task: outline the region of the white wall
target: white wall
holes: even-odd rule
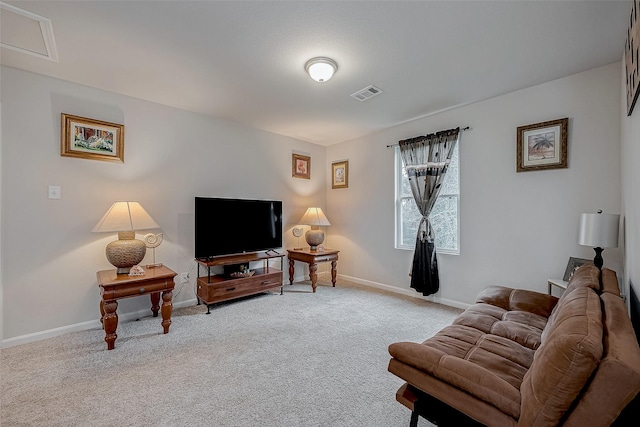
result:
[[[636,296],[640,297],[640,194],[638,187],[640,180],[640,170],[637,165],[640,160],[640,102],[637,102],[631,116],[627,116],[626,86],[624,72],[624,57],[622,62],[620,82],[621,118],[621,166],[622,176],[621,180],[622,190],[622,222],[625,236],[624,243],[624,268],[625,272],[623,286],[627,290],[631,284],[633,286]]]
[[[111,268],[104,255],[105,245],[118,237],[114,234],[93,234],[90,230],[115,200],[138,200],[162,227],[164,242],[156,251],[156,259],[179,273],[193,269],[193,214],[194,196],[208,196],[273,199],[283,200],[285,247],[295,245],[290,231],[309,205],[325,206],[325,151],[323,147],[120,95],[9,68],[3,67],[1,85],[2,107],[2,159],[1,172],[2,198],[2,262],[1,281],[4,291],[4,344],[9,345],[46,335],[51,329],[57,333],[96,324],[99,317],[96,271]],[[124,164],[60,157],[60,113],[65,113],[125,124],[125,160]],[[303,153],[312,157],[312,178],[308,180],[291,178],[291,152]],[[119,302],[118,313],[125,314],[149,308],[147,298],[134,298]],[[190,284],[173,300],[178,304],[193,299],[194,269]],[[48,200],[48,185],[61,185],[62,200]],[[143,263],[151,262],[149,252]]]
[[[2,255],[2,240],[0,237],[0,348],[2,348],[2,344],[4,335],[3,310],[4,304],[3,296],[3,292]],[[0,97],[0,190],[2,187],[2,150],[2,108],[1,95]],[[2,194],[0,191],[0,224],[2,224]],[[0,71],[0,82],[1,80],[1,69]]]
[[[442,288],[435,299],[455,303],[471,303],[483,287],[496,283],[546,292],[546,278],[562,276],[569,256],[592,258],[593,250],[577,245],[578,215],[601,208],[608,212],[620,212],[620,63],[611,65],[411,122],[358,139],[326,148],[172,108],[4,67],[1,71],[2,133],[0,175],[1,194],[0,287],[3,293],[4,344],[14,344],[98,322],[98,299],[95,271],[111,268],[104,256],[104,246],[117,236],[92,234],[90,230],[114,200],[139,200],[162,227],[165,238],[155,257],[180,273],[193,268],[193,196],[201,195],[280,199],[284,201],[285,247],[298,245],[290,231],[308,205],[324,206],[333,226],[327,228],[327,246],[341,249],[339,273],[366,283],[379,284],[410,294],[408,272],[413,252],[394,249],[394,183],[393,150],[385,147],[402,139],[460,125],[470,125],[472,130],[463,134],[460,150],[461,174],[461,255],[439,255]],[[59,152],[60,116],[62,112],[125,124],[125,164],[120,164],[60,157]],[[569,169],[515,173],[515,127],[569,116]],[[640,132],[640,122],[622,120],[623,186],[627,226],[636,236],[640,201],[631,191],[631,183],[639,181],[630,161],[638,158],[637,145],[631,142]],[[312,180],[291,179],[291,152],[312,155]],[[349,189],[330,189],[330,162],[349,159]],[[626,265],[630,281],[640,282],[637,262],[638,242],[628,236]],[[145,298],[121,301],[118,313],[134,313],[149,307]],[[604,264],[621,272],[620,250],[606,249]],[[47,200],[47,185],[61,185],[62,200]],[[176,304],[194,299],[192,282],[176,297]],[[369,102],[382,102],[390,93]]]
[[[341,250],[340,274],[402,290],[410,290],[408,273],[413,252],[394,249],[394,151],[385,147],[400,140],[458,126],[470,126],[471,130],[462,134],[460,149],[461,211],[460,255],[438,255],[442,290],[435,297],[446,302],[472,303],[480,290],[491,284],[500,284],[546,292],[546,279],[562,277],[569,257],[593,258],[593,250],[577,244],[579,215],[583,212],[595,212],[598,208],[610,213],[620,213],[620,64],[617,63],[417,120],[364,137],[327,148],[327,171],[333,161],[349,159],[349,189],[331,189],[328,175],[327,214],[333,225],[328,229],[331,246]],[[515,173],[516,127],[569,116],[568,169]],[[620,249],[608,249],[604,251],[605,265],[620,271]],[[384,102],[384,98],[394,94],[386,93],[368,102]]]

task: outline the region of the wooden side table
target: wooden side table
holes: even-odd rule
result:
[[[175,286],[173,278],[178,274],[167,267],[163,267],[144,269],[145,275],[131,276],[127,274],[116,274],[117,269],[97,271],[97,279],[101,294],[100,308],[101,320],[106,335],[105,340],[108,346],[108,350],[114,349],[117,336],[116,332],[118,321],[117,313],[118,299],[149,294],[151,299],[151,309],[154,317],[158,316],[160,296],[162,292],[162,305],[161,310],[164,333],[168,333],[171,322],[172,306],[172,292]]]
[[[561,279],[548,279],[548,294],[552,296],[552,286],[554,286],[558,288],[564,290],[562,291],[566,290],[568,282],[565,281]]]
[[[311,281],[313,292],[316,293],[317,279],[317,264],[321,262],[331,262],[331,271],[333,288],[336,283],[338,254],[340,250],[329,249],[325,249],[322,251],[310,251],[310,249],[294,249],[292,250],[288,250],[289,268],[289,274],[290,284],[293,284],[294,272],[294,264],[296,260],[302,262],[309,264],[310,279]]]

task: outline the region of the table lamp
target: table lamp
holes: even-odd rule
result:
[[[603,265],[602,251],[607,247],[618,247],[619,221],[619,214],[603,214],[601,209],[596,213],[581,213],[579,239],[579,244],[593,247],[596,254],[594,258],[594,265],[600,269]]]
[[[108,261],[117,268],[117,274],[128,274],[131,267],[140,263],[144,258],[146,251],[146,246],[143,241],[135,239],[135,230],[159,228],[159,226],[138,202],[115,202],[100,220],[92,230],[92,232],[118,232],[118,239],[108,244],[106,248],[106,256]]]
[[[302,225],[310,225],[312,228],[305,233],[305,237],[307,244],[309,244],[311,251],[317,251],[319,245],[323,244],[324,238],[324,232],[318,228],[321,226],[327,226],[331,225],[321,208],[315,207],[309,207],[298,223]]]

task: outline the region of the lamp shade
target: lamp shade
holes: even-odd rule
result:
[[[138,202],[115,202],[93,228],[91,232],[113,232],[130,231],[157,228],[161,228]]]
[[[618,247],[619,221],[620,215],[616,214],[590,213],[582,213],[580,221],[579,244],[585,246],[605,248]]]
[[[327,217],[323,212],[321,208],[317,207],[311,207],[307,209],[307,210],[301,219],[300,218],[299,224],[303,225],[320,226],[327,226],[331,225]]]

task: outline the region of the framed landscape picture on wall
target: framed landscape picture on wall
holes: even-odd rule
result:
[[[61,156],[116,162],[124,162],[124,125],[61,113]]]
[[[555,120],[517,127],[517,150],[516,168],[517,172],[562,168],[567,168],[567,146],[568,118]]]

